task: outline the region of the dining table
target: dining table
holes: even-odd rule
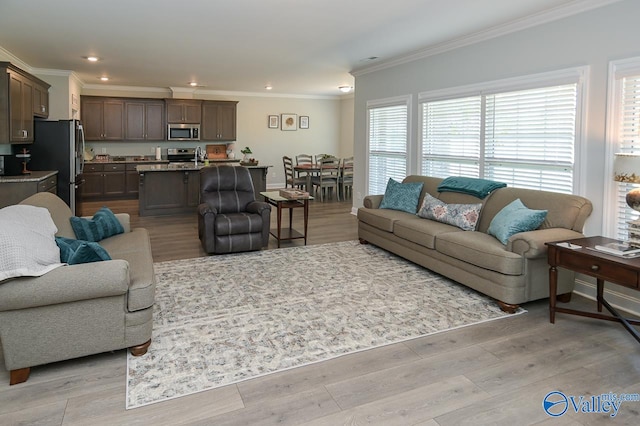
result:
[[[320,164],[316,163],[306,163],[304,164],[300,164],[293,167],[294,170],[300,177],[301,173],[306,173],[306,179],[305,190],[311,194],[312,192],[312,177],[321,171]],[[324,168],[327,169],[336,169],[341,166],[329,166],[325,165]]]

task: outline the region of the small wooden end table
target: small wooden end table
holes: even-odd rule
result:
[[[290,199],[280,196],[279,191],[266,191],[260,193],[268,203],[276,207],[277,211],[277,228],[274,230],[270,230],[270,234],[276,238],[277,242],[277,247],[280,248],[281,241],[300,239],[304,239],[304,244],[307,244],[308,215],[309,209],[309,200],[315,199],[311,196],[295,199]],[[292,228],[292,213],[294,208],[304,208],[304,230],[302,233]],[[289,228],[282,230],[282,209],[289,209]]]
[[[595,246],[620,241],[598,236],[571,240],[546,243],[548,247],[549,279],[549,300],[550,322],[555,323],[555,312],[577,315],[599,319],[620,322],[635,339],[640,343],[640,335],[633,325],[640,325],[639,320],[625,318],[604,299],[604,282],[607,281],[640,291],[640,257],[628,258],[609,254],[594,249]],[[597,313],[581,311],[556,306],[557,280],[557,271],[560,267],[597,278],[597,310],[601,313],[603,305],[613,316]]]

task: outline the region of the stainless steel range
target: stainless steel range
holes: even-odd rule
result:
[[[167,159],[171,162],[189,162],[194,160],[195,156],[196,148],[168,148],[167,153]]]

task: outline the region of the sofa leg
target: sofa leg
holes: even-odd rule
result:
[[[569,303],[571,300],[572,296],[572,292],[567,293],[561,294],[556,296],[556,300],[559,302],[564,303]]]
[[[25,367],[27,368],[23,368],[10,371],[10,385],[13,385],[26,382],[28,380],[30,373],[30,367]]]
[[[151,343],[151,339],[146,342],[140,345],[134,346],[129,348],[130,352],[133,356],[140,356],[145,355]]]
[[[509,304],[498,300],[498,304],[501,310],[505,312],[510,314],[514,314],[520,306],[516,304]]]
[[[359,243],[365,245],[363,244],[368,244],[368,241],[364,240],[366,239],[360,238],[359,239]]]

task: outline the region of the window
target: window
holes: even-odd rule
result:
[[[575,157],[578,124],[580,80],[581,72],[569,72],[567,76],[544,76],[504,82],[487,83],[487,87],[471,87],[460,89],[461,94],[424,93],[420,95],[421,107],[421,172],[426,175],[444,177],[455,175],[484,178],[505,182],[510,186],[570,193],[574,191]]]
[[[384,194],[389,177],[399,181],[403,180],[407,173],[408,117],[410,97],[403,97],[369,103],[368,105],[368,194]]]
[[[610,96],[608,114],[609,127],[607,136],[608,142],[608,151],[607,156],[612,163],[615,152],[632,153],[640,153],[640,57],[626,60],[612,62],[610,69]],[[628,238],[627,221],[638,219],[638,212],[628,207],[625,199],[628,191],[640,185],[629,183],[616,182],[612,180],[613,172],[608,174],[611,178],[609,185],[613,186],[612,195],[614,202],[614,211],[610,212],[605,222],[610,224],[607,230],[607,234],[617,238],[626,240]]]

